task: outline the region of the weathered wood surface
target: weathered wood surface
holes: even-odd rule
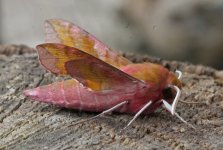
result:
[[[29,100],[24,97],[22,93],[25,89],[47,84],[60,79],[46,72],[39,64],[35,53],[27,54],[22,53],[33,51],[25,47],[11,46],[11,48],[20,48],[22,55],[10,55],[14,53],[6,53],[11,56],[6,56],[4,49],[8,48],[7,46],[3,47],[0,46],[0,149],[121,149],[180,149],[223,149],[223,75],[222,71],[217,71],[211,68],[200,66],[196,66],[186,63],[164,61],[146,56],[137,56],[131,55],[125,56],[137,62],[150,61],[160,63],[172,69],[177,68],[183,72],[183,79],[184,84],[181,99],[187,101],[201,102],[201,104],[191,104],[179,103],[177,110],[181,116],[187,120],[197,128],[196,130],[189,128],[183,123],[165,111],[157,111],[156,113],[146,116],[142,116],[133,123],[127,130],[120,132],[122,129],[132,117],[131,115],[121,114],[113,114],[107,117],[99,118],[94,121],[87,122],[73,126],[68,126],[74,121],[81,119],[85,119],[97,115],[94,113],[89,113],[59,108],[54,106]]]

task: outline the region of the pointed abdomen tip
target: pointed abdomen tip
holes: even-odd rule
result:
[[[28,97],[34,98],[38,96],[38,90],[36,89],[31,89],[23,91],[23,94]]]

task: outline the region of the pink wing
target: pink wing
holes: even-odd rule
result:
[[[76,48],[81,50],[97,58],[102,60],[107,63],[117,68],[133,63],[116,52],[100,41],[95,37],[83,29],[72,23],[64,20],[54,19],[50,19],[45,22],[45,26],[46,40],[47,43],[60,43],[64,45]]]
[[[139,83],[144,84],[143,82],[127,74],[95,57],[89,54],[72,47],[66,46],[61,44],[49,43],[47,44],[42,44],[37,46],[40,61],[43,66],[48,70],[55,74],[60,75],[69,75],[80,82],[85,86],[93,90],[97,91],[117,89],[120,89],[126,86],[127,87],[134,86]]]

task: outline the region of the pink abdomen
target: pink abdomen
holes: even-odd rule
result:
[[[34,89],[24,91],[24,94],[32,99],[43,102],[52,104],[63,107],[87,111],[92,111],[99,112],[108,109],[117,104],[125,100],[129,100],[133,98],[135,94],[135,91],[129,91],[124,90],[125,88],[114,91],[110,90],[106,91],[93,91],[81,85],[81,84],[74,80],[68,80],[61,82],[57,82],[49,85],[38,87]],[[123,109],[119,111],[126,111],[127,108],[121,108]]]

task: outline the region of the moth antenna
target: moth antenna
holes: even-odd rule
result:
[[[175,116],[181,120],[183,122],[189,126],[194,129],[196,129],[193,125],[184,120],[179,114],[175,112]]]
[[[181,102],[187,104],[207,104],[204,102],[196,102],[190,101],[178,100]]]
[[[177,86],[173,85],[167,85],[170,87],[175,89],[176,91],[177,92],[172,104],[172,107],[166,100],[162,100],[163,103],[166,109],[171,112],[172,115],[176,114],[175,113],[176,107],[179,100],[180,94],[181,96],[181,91]]]
[[[182,77],[182,72],[178,70],[174,71],[178,74],[178,79],[181,79]]]
[[[181,100],[179,100],[180,102],[188,104],[204,104],[201,102],[189,102]],[[178,70],[174,71],[178,74],[178,79],[181,79],[182,77],[182,72]]]
[[[84,122],[89,121],[102,116],[107,114],[120,107],[128,103],[128,101],[124,101],[116,105],[111,108],[106,110],[95,116],[90,118],[78,121],[73,124],[69,125],[68,127],[79,124]]]
[[[122,130],[124,130],[133,123],[142,112],[151,105],[152,101],[150,101],[140,109],[133,118],[127,125],[128,126],[124,127],[124,129]]]

